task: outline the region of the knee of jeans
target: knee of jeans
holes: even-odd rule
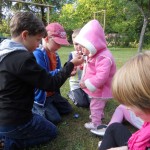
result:
[[[54,122],[52,123],[56,124],[60,123],[62,120],[60,117],[58,120],[58,118],[52,121]]]
[[[5,137],[4,150],[18,150],[20,146],[20,144],[18,141],[17,143],[15,139],[13,139],[13,140],[9,138]]]
[[[58,133],[57,127],[56,126],[52,128],[50,134],[49,135],[50,139],[53,139],[57,137]]]
[[[61,122],[62,119],[61,118],[60,114],[57,112],[53,112],[45,111],[45,118],[55,124]]]
[[[66,109],[66,112],[65,110],[63,114],[67,114],[72,112],[73,110],[73,109],[71,105],[67,107],[69,108]]]
[[[88,102],[80,101],[76,101],[76,106],[81,107],[83,107],[88,108],[89,107],[89,103]]]
[[[53,123],[56,124],[62,121],[61,116],[60,115],[56,115],[56,116],[48,118],[47,119]]]

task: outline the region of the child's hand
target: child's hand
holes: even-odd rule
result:
[[[76,71],[74,70],[71,72],[71,76],[75,76],[76,75]]]
[[[83,90],[83,88],[87,88],[86,87],[83,81],[80,82],[80,86]]]
[[[82,54],[77,52],[74,56],[75,57],[83,57],[83,55]]]
[[[71,73],[71,76],[74,76],[77,72],[77,68],[76,65]]]
[[[75,65],[73,66],[77,66],[83,63],[84,61],[83,57],[80,55],[76,55],[78,56],[74,58],[69,62],[71,62]]]
[[[82,64],[80,65],[79,66],[80,70],[83,70],[83,64]]]

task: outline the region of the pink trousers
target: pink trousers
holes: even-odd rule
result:
[[[90,107],[91,115],[92,123],[93,123],[97,126],[101,124],[101,120],[104,116],[104,110],[107,100],[104,100],[96,98],[91,98]]]

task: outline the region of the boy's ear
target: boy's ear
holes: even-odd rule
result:
[[[24,30],[21,34],[23,39],[25,40],[28,35],[29,35],[27,30]]]
[[[47,43],[48,41],[48,36],[47,36],[44,38]]]

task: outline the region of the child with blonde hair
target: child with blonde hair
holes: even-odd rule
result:
[[[116,71],[116,67],[114,59],[111,53],[107,47],[107,45],[103,28],[97,20],[91,20],[82,28],[80,32],[75,39],[75,42],[79,44],[82,50],[83,55],[87,56],[86,57],[84,68],[82,76],[80,83],[80,87],[87,93],[90,98],[90,101],[91,121],[87,123],[84,124],[85,128],[90,129],[96,129],[100,124],[101,126],[101,119],[103,118],[104,114],[104,109],[107,101],[112,98],[111,87],[111,83],[113,76],[114,75]]]
[[[69,90],[68,96],[73,102],[76,106],[81,107],[89,107],[90,101],[88,96],[81,88],[79,83],[80,83],[81,78],[83,70],[83,64],[80,65],[75,67],[74,70],[74,75],[70,77],[69,82],[70,88],[70,92]],[[74,41],[75,38],[79,33],[81,29],[75,29],[74,31],[73,29],[72,39],[74,47],[74,51],[72,51],[69,55],[68,61],[73,60],[71,59],[77,56],[75,55],[82,55],[82,52],[80,47],[79,44]]]
[[[99,150],[104,150],[108,149],[115,150],[148,150],[150,147],[150,77],[150,52],[148,51],[146,52],[137,54],[137,55],[132,58],[123,66],[118,70],[114,77],[112,86],[112,90],[114,98],[129,109],[133,111],[137,117],[140,117],[143,121],[144,119],[144,123],[141,129],[136,132],[132,134],[130,132],[126,127],[119,123],[114,123],[110,125],[107,129],[101,144]]]

